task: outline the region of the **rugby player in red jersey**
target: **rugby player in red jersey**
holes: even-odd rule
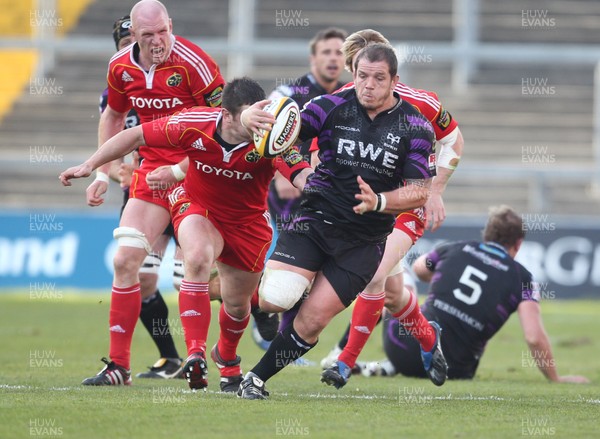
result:
[[[108,105],[99,120],[99,146],[123,130],[125,117],[131,108],[136,110],[142,122],[148,122],[195,105],[219,106],[224,82],[217,65],[205,52],[187,40],[172,34],[172,23],[163,4],[155,0],[142,0],[134,5],[130,13],[132,24],[130,31],[136,42],[115,54],[110,61],[108,69]],[[140,154],[144,159],[133,175],[130,188],[130,197],[123,212],[119,226],[113,233],[119,244],[114,259],[114,275],[109,318],[110,336],[110,361],[103,358],[106,365],[97,375],[83,381],[83,385],[119,385],[131,383],[130,366],[130,346],[141,305],[140,286],[138,272],[146,256],[151,252],[153,244],[166,228],[170,221],[167,192],[184,178],[187,159],[184,152],[169,147],[151,148],[140,144]],[[95,207],[101,204],[107,188],[110,163],[100,168],[95,181],[89,186],[86,193],[88,204]]]
[[[223,108],[194,107],[166,118],[148,122],[123,132],[112,138],[82,165],[68,169],[60,175],[63,184],[68,185],[70,179],[88,176],[97,167],[129,152],[141,144],[156,150],[164,146],[187,154],[190,164],[184,185],[176,187],[170,195],[172,216],[177,238],[182,248],[186,268],[179,295],[179,307],[189,356],[184,365],[184,373],[192,389],[206,388],[207,381],[206,345],[211,313],[208,284],[212,264],[216,259],[221,281],[221,295],[223,302],[219,315],[220,337],[210,353],[221,374],[221,391],[232,392],[237,390],[242,379],[240,359],[236,352],[239,341],[248,323],[250,314],[250,299],[258,284],[272,236],[267,209],[267,190],[276,170],[302,190],[306,178],[312,171],[295,146],[276,159],[261,158],[256,152],[250,132],[240,124],[240,113],[251,104],[265,102],[265,93],[257,82],[247,78],[239,78],[228,83],[223,92]]]
[[[436,94],[430,91],[415,89],[398,82],[393,90],[404,100],[416,107],[432,123],[437,144],[441,149],[438,154],[436,175],[432,181],[430,195],[424,207],[402,213],[397,216],[393,232],[388,236],[384,255],[376,274],[356,300],[350,326],[340,342],[321,363],[324,370],[321,380],[340,389],[346,384],[359,355],[380,318],[384,304],[391,314],[410,330],[420,344],[425,371],[434,384],[442,385],[446,378],[446,365],[434,362],[431,355],[439,338],[439,328],[430,322],[421,314],[416,295],[403,287],[402,259],[427,228],[436,230],[445,218],[445,213],[442,194],[461,157],[464,142],[456,121],[440,103]],[[355,32],[347,38],[342,48],[346,61],[346,68],[352,72],[357,53],[368,44],[377,43],[389,44],[388,40],[376,31],[369,29]],[[354,83],[345,85],[342,90],[353,88]]]
[[[171,223],[160,237],[156,240],[152,247],[152,252],[146,256],[139,273],[142,304],[139,318],[147,330],[159,351],[160,357],[148,371],[136,374],[137,378],[153,378],[166,379],[180,377],[182,360],[179,356],[169,327],[168,308],[158,287],[158,276],[163,256],[170,240],[175,235]],[[129,188],[133,171],[138,168],[140,159],[139,154],[134,151],[132,163],[126,163],[121,160],[113,162],[110,174],[110,178],[120,184],[123,194],[122,212],[129,198]],[[135,42],[130,32],[131,22],[130,15],[125,15],[114,22],[112,35],[118,52]],[[177,289],[183,275],[181,255],[177,256],[181,249],[177,248],[174,263],[173,282]],[[139,125],[140,121],[136,111],[132,108],[126,116],[125,129]],[[106,109],[108,97],[108,86],[101,95],[99,108],[101,113]]]

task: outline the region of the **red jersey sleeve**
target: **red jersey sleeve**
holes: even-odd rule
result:
[[[292,182],[298,172],[306,168],[310,168],[309,163],[304,160],[302,155],[297,147],[293,146],[285,152],[273,160],[273,165],[277,171],[278,171],[291,182]]]
[[[319,150],[318,145],[318,138],[316,138],[316,137],[311,140],[310,148],[309,146],[309,152],[313,153],[311,152],[317,151]]]
[[[210,56],[197,46],[182,37],[177,36],[173,49],[176,54],[186,60],[191,67],[190,72],[190,83],[193,91],[193,96],[198,106],[217,107],[221,105],[222,93],[223,87],[225,82],[220,72],[220,68],[217,64]]]
[[[427,90],[417,89],[413,88],[401,83],[397,83],[394,91],[398,93],[401,98],[409,102],[414,106],[430,121],[433,126],[436,140],[441,140],[453,131],[459,125],[448,111],[442,106],[436,93]]]
[[[184,127],[179,122],[177,117],[179,113],[176,113],[175,115],[164,117],[151,121],[142,124],[142,128],[146,146],[153,147],[164,147],[166,146],[179,147],[180,141]]]

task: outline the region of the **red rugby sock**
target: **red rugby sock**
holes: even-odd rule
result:
[[[435,342],[435,332],[427,320],[421,312],[416,295],[410,291],[410,299],[406,306],[399,312],[393,315],[405,328],[414,337],[418,340],[424,350],[429,351],[432,349]]]
[[[250,317],[249,313],[241,319],[238,319],[228,314],[222,303],[219,314],[220,333],[218,343],[218,351],[221,358],[226,361],[230,361],[235,360],[237,353],[237,347],[245,329],[248,325]],[[222,371],[222,376],[228,376],[226,371]],[[238,371],[235,373],[231,373],[231,375],[237,375],[242,373]]]
[[[109,355],[111,359],[118,365],[130,370],[130,351],[133,334],[141,308],[141,299],[140,284],[138,283],[125,288],[112,287],[111,299],[109,317],[110,344]]]
[[[184,331],[188,355],[199,352],[206,353],[206,343],[211,317],[210,299],[208,293],[208,283],[204,282],[194,282],[182,280],[179,296],[179,307],[181,320]]]
[[[351,368],[354,366],[359,355],[376,325],[381,315],[382,310],[384,306],[385,292],[382,292],[375,296],[360,293],[355,302],[351,320],[350,330],[347,344],[339,355],[338,359],[343,362]]]

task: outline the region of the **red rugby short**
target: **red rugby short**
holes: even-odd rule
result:
[[[408,212],[403,212],[396,217],[395,228],[401,230],[409,236],[414,244],[424,234],[424,210],[422,207]]]
[[[220,221],[214,213],[188,197],[184,190],[180,189],[171,197],[171,216],[177,238],[178,228],[184,218],[189,215],[199,215],[209,219],[221,235],[224,241],[224,248],[217,260],[225,264],[238,269],[251,272],[260,272],[264,269],[266,255],[272,240],[272,230],[269,216],[267,211],[258,214],[254,220],[244,220],[234,223]]]

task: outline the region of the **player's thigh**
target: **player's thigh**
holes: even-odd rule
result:
[[[384,290],[386,278],[389,274],[397,265],[402,263],[403,258],[412,246],[413,242],[410,236],[400,229],[393,229],[392,233],[387,237],[385,250],[383,256],[376,272],[369,284],[365,289],[366,294],[378,294]]]
[[[314,274],[321,269],[327,255],[314,237],[307,234],[290,231],[283,231],[279,234],[275,248],[266,265],[268,269],[283,269],[304,275],[307,279],[312,280]]]
[[[384,243],[361,243],[357,244],[346,242],[338,242],[338,249],[333,256],[328,258],[323,265],[322,272],[332,286],[342,303],[347,307],[354,301],[358,294],[364,291],[376,272],[384,252]]]
[[[394,228],[392,232],[388,237],[386,243],[386,248],[378,272],[381,271],[385,272],[385,276],[390,274],[398,264],[400,264],[413,245],[413,238],[401,229]]]
[[[130,227],[135,229],[144,234],[151,246],[165,229],[170,221],[170,215],[168,210],[161,206],[142,200],[130,198],[125,207],[120,222],[120,227]]]
[[[206,217],[196,214],[189,214],[182,219],[178,226],[177,231],[178,241],[182,250],[185,263],[186,272],[196,267],[201,266],[210,268],[215,260],[222,252],[224,244],[223,238],[218,230]]]
[[[171,236],[167,235],[163,234],[159,235],[152,245],[152,252],[160,256],[162,260],[164,256],[170,240]]]
[[[269,312],[278,312],[291,309],[302,296],[322,264],[326,256],[311,237],[293,232],[283,232],[280,236],[275,250],[267,262],[264,274],[260,284],[259,293],[259,299],[260,307]]]

